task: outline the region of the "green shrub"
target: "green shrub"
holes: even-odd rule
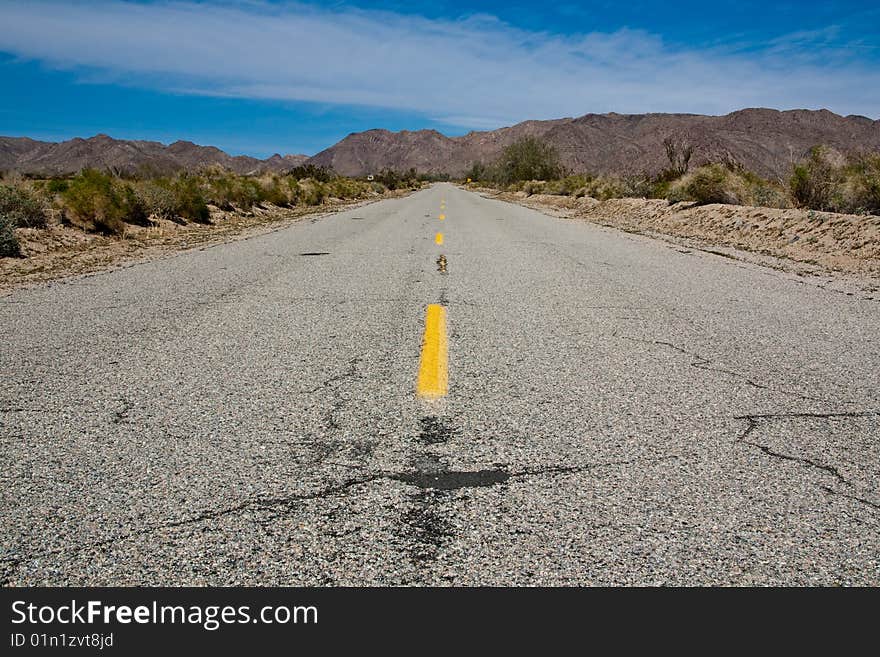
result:
[[[174,195],[175,213],[179,216],[187,220],[199,223],[210,223],[210,212],[203,194],[197,177],[184,174],[173,181],[170,188]]]
[[[384,185],[388,190],[407,189],[417,189],[421,187],[421,182],[415,168],[411,168],[407,171],[401,172],[389,169],[384,169],[374,176],[374,181]]]
[[[570,196],[574,195],[581,190],[585,190],[591,179],[583,175],[570,175],[560,179],[548,181],[544,187],[544,193]]]
[[[477,161],[471,164],[471,166],[465,174],[465,179],[469,179],[473,182],[485,181],[489,179],[489,169],[483,162]]]
[[[123,213],[123,220],[127,223],[145,226],[151,225],[148,208],[146,204],[130,183],[118,183],[118,192]]]
[[[827,149],[821,146],[816,146],[811,149],[807,158],[795,166],[790,181],[790,189],[792,197],[799,206],[816,210],[833,211],[839,204],[835,202],[835,197],[843,181],[843,177],[839,169],[832,163]]]
[[[69,187],[69,181],[62,179],[52,179],[47,182],[46,189],[49,193],[56,194],[65,192]]]
[[[317,166],[313,164],[305,164],[293,168],[286,173],[295,180],[312,179],[321,182],[328,182],[335,177],[333,170],[327,167]]]
[[[228,211],[236,208],[248,210],[265,199],[266,193],[259,181],[253,178],[240,176],[227,172],[217,174],[210,174],[207,180],[207,192],[206,201]]]
[[[0,213],[16,227],[44,228],[47,224],[47,213],[43,204],[32,191],[21,185],[0,184]]]
[[[0,257],[17,257],[21,255],[20,246],[14,230],[16,226],[16,221],[4,213],[0,212]]]
[[[496,170],[494,176],[497,182],[508,184],[515,181],[532,180],[554,180],[562,177],[563,171],[557,151],[550,145],[532,136],[524,137],[505,147],[498,161],[495,166]]]
[[[112,177],[93,169],[86,169],[73,179],[68,188],[62,195],[64,206],[72,217],[82,222],[93,224],[98,231],[116,235],[122,235],[125,229],[126,201],[120,194]]]

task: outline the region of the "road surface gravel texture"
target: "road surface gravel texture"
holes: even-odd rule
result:
[[[442,184],[412,195],[297,224],[283,230],[109,272],[16,291],[1,301],[2,576],[5,585],[681,585],[880,584],[880,304],[822,289],[796,276],[588,224],[555,218]],[[415,393],[427,308],[444,307],[448,345],[448,395],[423,400]]]

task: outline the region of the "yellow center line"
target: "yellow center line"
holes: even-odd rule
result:
[[[441,213],[438,218],[440,221],[445,220],[446,217],[445,214]]]
[[[428,399],[434,399],[446,396],[448,387],[448,352],[446,328],[446,308],[440,305],[432,304],[427,307],[423,341],[417,387],[417,392],[420,397]]]
[[[437,232],[435,238],[435,244],[439,245],[443,245],[444,238],[443,233],[439,232]]]

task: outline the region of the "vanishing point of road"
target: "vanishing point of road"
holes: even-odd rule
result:
[[[96,585],[699,584],[880,584],[880,307],[876,301],[826,290],[793,275],[480,197],[442,183],[409,196],[302,222],[266,234],[104,273],[23,289],[0,299],[0,439],[2,446],[2,581],[6,584]]]

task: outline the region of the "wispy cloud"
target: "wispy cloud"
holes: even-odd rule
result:
[[[301,4],[156,2],[150,4],[105,0],[80,4],[57,0],[0,0],[4,28],[0,33],[0,50],[80,74],[179,93],[361,105],[412,111],[452,124],[481,128],[532,118],[548,118],[606,111],[631,112],[663,111],[721,113],[748,106],[828,108],[841,113],[858,113],[876,117],[880,111],[880,69],[843,49],[832,31],[793,34],[747,52],[718,48],[695,50],[668,47],[659,36],[632,30],[564,36],[519,30],[487,15],[447,21],[347,8],[332,10]]]

